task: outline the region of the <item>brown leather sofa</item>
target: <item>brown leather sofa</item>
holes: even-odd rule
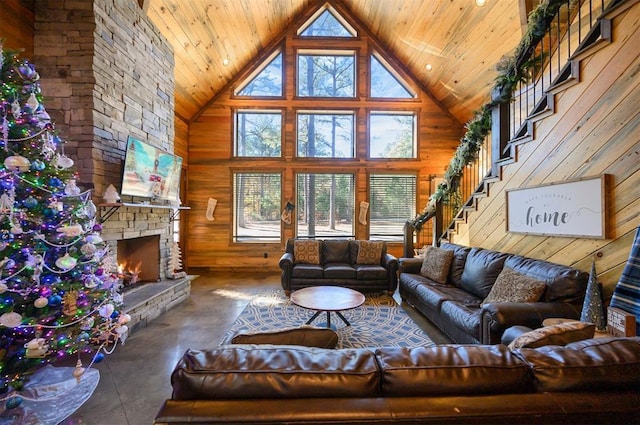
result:
[[[166,400],[156,417],[155,424],[310,424],[392,424],[640,424],[640,337],[591,339],[570,344],[509,350],[505,345],[447,345],[411,348],[343,349],[337,350],[295,346],[257,345],[227,345],[205,351],[188,350],[176,366],[171,377],[173,392],[170,400]]]
[[[295,239],[289,239],[286,244],[285,252],[279,260],[279,265],[281,269],[281,281],[282,287],[288,296],[292,291],[305,287],[322,285],[346,287],[363,292],[370,291],[385,291],[392,294],[397,288],[397,281],[398,261],[396,257],[386,252],[386,243],[382,242],[383,247],[379,264],[359,264],[357,260],[360,244],[360,240],[348,240],[344,239],[332,240],[317,240],[320,245],[319,264],[311,264],[299,261],[295,258],[294,251]]]
[[[443,243],[440,248],[454,252],[445,284],[438,283],[420,273],[423,260],[419,258],[399,258],[399,292],[403,300],[412,305],[456,343],[469,343],[498,344],[505,330],[516,325],[538,328],[546,318],[559,318],[580,319],[588,277],[587,273],[570,267],[531,258],[479,248],[472,248],[450,243]],[[517,303],[482,303],[500,273],[506,266],[520,273],[545,282],[546,287],[539,302]]]

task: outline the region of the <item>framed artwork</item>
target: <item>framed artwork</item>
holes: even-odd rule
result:
[[[506,190],[506,204],[507,212],[506,227],[507,232],[540,235],[606,239],[605,175],[594,177],[586,178],[524,188]]]

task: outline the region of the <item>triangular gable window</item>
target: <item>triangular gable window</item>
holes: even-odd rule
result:
[[[410,91],[407,84],[403,81],[399,75],[391,70],[388,64],[384,63],[380,58],[375,55],[371,55],[371,98],[415,98],[416,94]]]
[[[282,52],[276,52],[274,57],[264,62],[266,65],[256,71],[242,84],[235,90],[235,95],[240,96],[252,96],[275,97],[279,97],[283,96],[283,57]]]
[[[298,31],[298,35],[304,37],[356,37],[357,33],[355,29],[350,26],[331,6],[325,5],[304,24]]]

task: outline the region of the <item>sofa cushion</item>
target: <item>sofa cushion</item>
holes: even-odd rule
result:
[[[441,244],[440,248],[453,251],[454,253],[450,268],[447,282],[452,285],[459,287],[461,286],[461,278],[464,268],[467,256],[471,249],[470,247],[455,244],[446,242]]]
[[[538,391],[586,391],[590,392],[611,390],[616,391],[632,388],[640,390],[640,337],[632,338],[596,338],[569,344],[565,346],[548,346],[537,348],[524,348],[516,349],[513,353],[531,366]]]
[[[291,274],[293,278],[314,279],[322,279],[324,276],[324,271],[323,266],[319,265],[311,264],[296,264],[293,268]]]
[[[484,300],[482,304],[511,302],[518,303],[535,302],[539,300],[543,293],[546,287],[545,282],[517,272],[508,267],[504,267],[498,276],[487,297]]]
[[[324,265],[324,278],[329,279],[356,279],[356,269],[349,264],[339,263],[330,263]]]
[[[204,351],[188,350],[176,366],[171,376],[173,391],[172,398],[176,400],[254,399],[271,399],[325,397],[331,398],[350,397],[380,397],[379,372],[374,353],[366,349],[342,349],[338,350],[286,345],[249,345],[229,345]]]
[[[592,338],[595,331],[595,324],[576,321],[547,326],[526,332],[514,339],[509,345],[511,349],[527,347],[528,348],[534,348],[549,345],[564,345],[574,342]]]
[[[320,264],[320,241],[310,240],[294,240],[294,262],[297,264]]]
[[[454,252],[450,250],[446,250],[432,246],[425,246],[424,251],[424,257],[422,266],[420,270],[420,274],[438,283],[445,284],[448,276],[451,263],[453,258]]]
[[[388,272],[383,266],[377,265],[368,265],[357,264],[355,267],[357,280],[385,280],[388,276]]]
[[[521,273],[546,282],[547,286],[542,298],[543,302],[556,302],[558,301],[569,302],[581,305],[585,295],[588,278],[588,273],[567,266],[530,258],[514,255],[510,255],[506,260],[504,265],[513,269]]]
[[[359,241],[359,246],[356,264],[380,264],[381,260],[384,242],[380,241],[363,241]]]
[[[400,275],[400,283],[403,288],[417,295],[421,302],[431,308],[435,311],[439,311],[441,304],[445,301],[451,300],[456,301],[462,304],[471,305],[479,305],[481,301],[478,297],[454,286],[443,285],[434,283],[429,279],[419,275],[404,273]]]
[[[385,397],[409,397],[484,394],[511,393],[520,393],[532,390],[529,374],[528,366],[514,355],[505,346],[439,345],[441,346],[408,348],[402,347],[386,347],[377,349],[376,353],[382,372],[382,392]]]
[[[321,250],[322,248],[322,264],[333,263],[344,263],[351,264],[352,262],[350,257],[349,240],[323,240]]]
[[[323,348],[336,348],[338,341],[338,334],[333,330],[329,328],[318,328],[310,326],[302,326],[293,328],[285,328],[273,331],[249,332],[239,333],[233,336],[230,341],[231,344],[261,344],[284,345],[296,345]]]
[[[472,248],[467,257],[461,279],[461,287],[471,293],[483,299],[489,294],[490,290],[501,271],[508,254],[480,248]]]

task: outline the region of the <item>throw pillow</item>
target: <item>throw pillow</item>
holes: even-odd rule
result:
[[[366,241],[362,240],[364,241],[359,241],[359,245],[358,254],[356,262],[357,264],[374,265],[378,265],[381,263],[381,259],[383,247],[384,242],[380,241]]]
[[[498,276],[488,295],[484,300],[482,304],[512,302],[516,303],[535,302],[540,299],[546,287],[545,282],[536,279],[518,272],[508,267],[504,267]]]
[[[509,345],[509,349],[524,348],[535,348],[547,345],[565,345],[570,343],[587,339],[593,338],[595,331],[595,324],[576,321],[563,323],[544,327],[527,332],[514,339]]]
[[[294,243],[294,263],[315,264],[320,264],[320,253],[319,249],[320,243],[321,242],[312,240],[307,241],[299,240],[295,240]]]
[[[453,259],[454,252],[453,251],[431,246],[424,246],[424,257],[422,266],[420,272],[421,275],[441,284],[446,284],[450,266]]]
[[[336,348],[338,341],[338,334],[333,330],[329,328],[318,328],[307,326],[303,326],[295,328],[287,328],[278,330],[261,332],[248,332],[236,334],[231,340],[231,344],[260,344],[283,345],[297,345],[310,347],[327,348]]]

